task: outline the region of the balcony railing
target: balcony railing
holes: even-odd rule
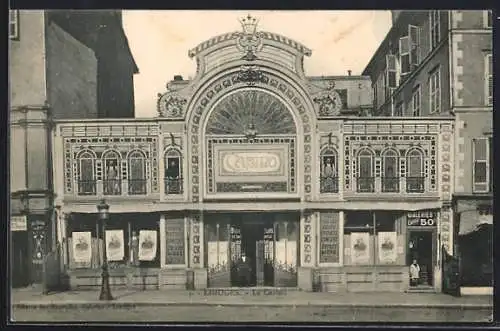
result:
[[[164,180],[165,188],[165,194],[182,194],[183,192],[183,182],[182,178],[178,177],[180,178],[167,178]]]
[[[78,195],[95,195],[96,193],[96,181],[94,180],[79,180],[78,183]]]
[[[122,195],[121,180],[117,179],[105,179],[107,180],[103,180],[103,191],[104,195]]]
[[[398,177],[382,177],[381,180],[382,178],[381,184],[382,182],[382,192],[399,192],[400,188],[399,187],[399,182],[400,178]]]
[[[406,177],[406,191],[409,193],[420,193],[424,192],[424,177]]]
[[[338,177],[326,176],[322,176],[320,179],[320,192],[323,193],[338,193]]]
[[[375,191],[374,188],[374,177],[358,177],[357,180],[357,192],[364,193],[370,193]]]
[[[147,187],[146,183],[147,183],[146,179],[129,179],[128,182],[128,194],[131,195],[145,195],[147,192]]]

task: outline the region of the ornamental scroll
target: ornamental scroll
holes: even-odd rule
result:
[[[320,213],[320,263],[339,263],[339,214],[336,212],[329,212],[327,213]]]
[[[174,92],[168,92],[164,94],[158,94],[157,108],[160,117],[169,118],[183,118],[185,111],[185,107],[187,103],[187,99]]]

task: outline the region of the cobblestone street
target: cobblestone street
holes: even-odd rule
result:
[[[42,308],[38,309],[14,309],[13,320],[18,322],[29,321],[52,322],[187,322],[307,322],[374,322],[378,321],[393,322],[487,322],[491,314],[491,309],[426,308],[422,307],[417,308],[349,307],[315,307],[311,306],[291,307],[274,307],[252,306],[238,307],[216,306],[204,306],[178,307],[170,306],[166,307],[107,308],[71,309]]]

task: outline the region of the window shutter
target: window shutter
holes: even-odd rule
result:
[[[420,28],[416,26],[410,25],[409,26],[409,30],[408,34],[409,38],[410,56],[410,64],[412,67],[416,67],[419,63],[420,59]]]
[[[477,139],[473,139],[473,158],[474,162],[473,167],[473,190],[476,192],[484,192],[488,191],[489,187],[488,183],[489,171],[489,167],[488,156],[489,152],[488,145],[488,138],[479,138]]]
[[[12,39],[18,39],[19,37],[18,28],[19,20],[19,16],[18,18],[19,11],[17,10],[9,10],[9,38]]]
[[[397,67],[396,56],[391,54],[387,55],[386,56],[387,78],[387,87],[390,88],[396,88],[397,86]]]

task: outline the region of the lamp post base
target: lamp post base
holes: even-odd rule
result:
[[[99,300],[104,301],[109,301],[114,300],[114,299],[111,293],[109,282],[109,274],[107,270],[103,268],[102,277],[101,291],[100,292]]]

